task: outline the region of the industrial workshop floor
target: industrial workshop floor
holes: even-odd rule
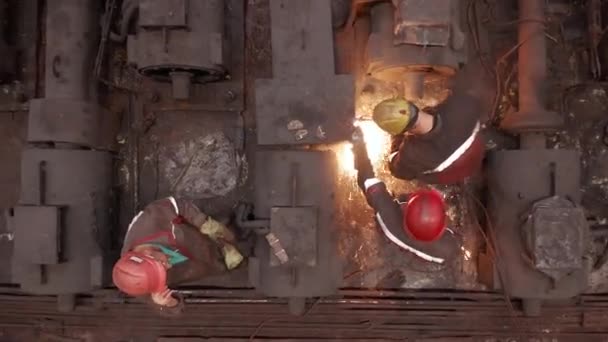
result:
[[[250,1],[245,14],[236,10],[231,18],[236,28],[246,14],[245,32],[235,29],[236,34],[246,35],[246,54],[233,56],[231,70],[235,71],[230,82],[198,88],[190,105],[167,101],[169,87],[141,79],[124,68],[124,51],[116,50],[111,63],[114,67],[112,84],[122,86],[108,93],[106,105],[123,120],[123,129],[117,138],[121,215],[116,237],[119,241],[131,217],[149,201],[171,194],[196,199],[204,211],[221,219],[228,218],[239,202],[251,199],[255,145],[255,117],[252,92],[254,79],[268,77],[271,72],[268,14],[268,0]],[[326,147],[336,152],[341,167],[340,176],[334,181],[340,186],[335,200],[338,206],[337,246],[343,263],[343,288],[430,288],[476,290],[485,288],[477,280],[477,256],[484,241],[480,233],[484,214],[481,202],[483,175],[462,186],[436,188],[447,196],[449,204],[449,227],[462,237],[464,243],[460,254],[449,264],[441,267],[426,263],[399,249],[384,238],[376,227],[370,210],[355,183],[347,144]],[[602,225],[606,224],[608,209],[608,179],[605,171],[608,164],[605,111],[608,106],[608,85],[601,83],[586,85],[580,71],[585,66],[569,64],[578,53],[574,45],[565,40],[551,46],[552,106],[568,116],[568,129],[557,133],[552,141],[558,146],[571,146],[584,151],[585,183],[585,201],[590,211],[588,215]],[[506,54],[515,42],[514,30],[486,31],[482,24],[481,34],[491,36],[483,54],[489,64],[501,57],[505,83],[499,97],[495,100],[495,86],[485,87],[483,77],[478,77],[476,87],[485,106],[487,149],[499,148],[511,142],[491,127],[494,119],[510,110],[510,101],[516,90],[513,84],[513,55]],[[19,154],[22,147],[27,112],[17,109],[4,109],[0,117],[0,206],[7,208],[16,203],[18,196]],[[369,140],[369,148],[379,175],[395,193],[406,192],[417,185],[391,178],[382,162],[389,140],[367,118],[375,97],[394,92],[390,87],[365,79],[357,82],[357,114]],[[237,288],[249,287],[246,265],[226,276],[204,280],[200,285]],[[11,235],[0,219],[0,260],[6,266],[10,265]],[[429,105],[447,95],[440,78],[426,83]],[[608,269],[600,259],[597,271],[591,275],[593,291],[608,290],[605,280]],[[474,75],[487,74],[481,63],[478,68],[469,71]],[[10,273],[0,271],[0,282],[8,283]],[[138,96],[131,95],[134,83],[138,84]],[[469,59],[474,60],[478,54],[473,46]],[[513,9],[498,11],[508,18]],[[598,256],[606,244],[598,241]],[[567,17],[557,24],[568,23],[571,18]]]

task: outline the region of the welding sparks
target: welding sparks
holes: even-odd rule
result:
[[[391,140],[389,135],[378,127],[373,121],[367,120],[357,120],[354,124],[355,126],[360,127],[363,133],[368,156],[376,172],[384,167],[385,160],[390,148]],[[356,172],[354,165],[354,156],[352,152],[352,144],[347,143],[342,145],[338,151],[338,160],[342,170],[348,174],[355,174]]]

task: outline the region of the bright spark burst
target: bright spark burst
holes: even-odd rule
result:
[[[367,120],[357,120],[353,125],[360,127],[363,133],[366,145],[368,156],[376,172],[384,165],[386,157],[390,148],[391,139],[389,134],[380,129],[373,121]],[[345,143],[338,149],[338,159],[341,169],[347,174],[355,174],[356,172],[354,165],[354,156],[352,152],[352,143]]]

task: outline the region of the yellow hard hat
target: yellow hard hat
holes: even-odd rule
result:
[[[382,101],[373,109],[373,120],[380,128],[392,135],[398,135],[403,133],[415,123],[418,115],[418,108],[412,103],[402,98],[395,98]]]

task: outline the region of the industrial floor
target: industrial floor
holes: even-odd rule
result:
[[[254,79],[268,77],[271,72],[271,53],[269,44],[268,1],[250,1],[245,12],[235,9],[231,16],[236,37],[246,37],[246,54],[232,56],[233,78],[228,82],[197,87],[190,103],[177,103],[170,99],[168,86],[144,79],[135,74],[124,64],[124,51],[115,48],[112,55],[110,77],[106,105],[123,125],[116,139],[118,187],[121,191],[120,225],[115,233],[117,246],[131,217],[147,203],[164,196],[173,195],[195,199],[204,211],[219,218],[229,218],[238,203],[252,199],[256,144],[253,87]],[[349,160],[348,146],[327,146],[335,152],[344,167],[334,181],[340,186],[335,200],[338,205],[337,247],[343,262],[343,288],[430,288],[476,290],[486,288],[477,280],[477,254],[484,243],[480,224],[483,220],[482,194],[483,174],[462,186],[436,188],[447,196],[449,204],[449,225],[464,241],[462,253],[448,265],[440,267],[426,263],[392,245],[380,233],[375,224],[372,213],[356,185],[352,168],[348,167]],[[580,82],[582,66],[562,62],[574,58],[577,49],[565,42],[549,47],[553,50],[551,90],[553,107],[568,117],[570,125],[552,138],[556,146],[568,146],[584,151],[585,183],[585,201],[593,218],[603,225],[608,219],[608,183],[606,172],[608,157],[605,138],[606,110],[608,103],[608,86],[603,83]],[[0,160],[1,208],[9,208],[18,201],[19,161],[27,119],[26,107],[11,105],[12,84],[4,87],[6,105],[0,113]],[[495,111],[495,85],[489,86],[484,77],[477,77],[471,87],[478,89],[485,108],[487,150],[508,145],[512,141],[492,128],[492,112],[502,115],[509,110],[509,94],[503,94]],[[388,141],[369,121],[364,121],[364,130],[376,139],[372,145],[376,170],[394,193],[407,192],[418,185],[391,178],[383,162]],[[361,78],[357,83],[357,116],[363,120],[369,118],[369,88],[374,86],[376,96],[396,91],[376,81]],[[506,38],[485,46],[484,59],[495,60],[515,41],[514,30],[491,31],[482,26],[482,34]],[[249,287],[245,265],[229,275],[218,279],[206,279],[200,285],[240,288]],[[442,79],[426,83],[427,101],[431,105],[448,95]],[[11,236],[0,219],[0,250],[2,263],[10,264]],[[592,274],[592,290],[601,291],[608,286],[604,281],[607,265]],[[473,76],[487,74],[481,63],[469,70]],[[0,275],[0,282],[8,283],[11,275],[4,270]],[[469,59],[475,59],[477,52],[472,47]],[[507,18],[512,9],[500,12]],[[245,28],[238,27],[246,15]],[[513,84],[508,84],[508,90],[513,92]],[[598,254],[602,248],[601,240],[598,244]]]
[[[104,102],[121,126],[116,138],[116,187],[119,193],[120,215],[113,239],[118,250],[130,219],[150,201],[170,195],[194,199],[203,211],[222,220],[231,220],[237,204],[252,200],[256,145],[255,109],[253,92],[255,79],[269,77],[271,73],[271,57],[268,0],[249,0],[244,11],[236,6],[230,14],[236,50],[244,50],[243,55],[233,54],[231,64],[232,76],[231,81],[195,87],[192,100],[188,104],[171,101],[169,86],[136,76],[124,61],[124,50],[113,48]],[[478,254],[484,251],[485,242],[482,227],[486,215],[483,203],[484,174],[479,174],[464,185],[436,187],[449,201],[449,226],[463,241],[461,253],[447,265],[439,267],[425,262],[391,244],[376,227],[372,212],[357,186],[354,172],[348,165],[352,159],[345,144],[324,147],[336,153],[342,169],[334,182],[339,185],[335,200],[337,204],[336,246],[342,262],[342,287],[349,289],[428,289],[482,291],[488,289],[478,279]],[[574,5],[569,13],[556,12],[546,32],[557,41],[550,45],[550,108],[566,116],[567,126],[550,138],[553,146],[575,148],[583,153],[583,200],[589,218],[602,227],[608,224],[608,83],[593,80],[580,50],[586,27],[575,24],[582,10]],[[471,75],[488,75],[487,67],[500,73],[498,80],[488,86],[485,76],[478,77],[472,87],[478,90],[484,105],[483,119],[487,150],[502,148],[513,143],[512,138],[499,132],[494,125],[497,117],[502,117],[514,109],[512,103],[516,93],[516,55],[509,51],[516,43],[515,25],[500,26],[496,23],[508,23],[514,16],[514,8],[495,6],[492,21],[480,21],[480,47],[471,43],[469,60],[482,58],[485,62],[470,70]],[[0,107],[0,209],[7,210],[18,202],[20,154],[27,126],[27,106],[15,104],[12,96],[15,84],[0,87],[4,95]],[[369,123],[369,87],[374,86],[377,94],[390,94],[394,89],[366,78],[357,81],[357,115],[367,133],[375,138],[372,145],[376,171],[394,193],[406,192],[421,185],[391,178],[383,162],[390,141]],[[608,292],[607,238],[595,238],[596,251],[592,257],[596,267],[590,278],[589,294]],[[193,283],[197,288],[250,289],[246,264],[229,274]],[[10,263],[12,235],[4,220],[0,219],[0,284],[10,284]],[[425,84],[429,105],[447,96],[441,79]],[[473,16],[486,17],[485,7],[477,6]]]

